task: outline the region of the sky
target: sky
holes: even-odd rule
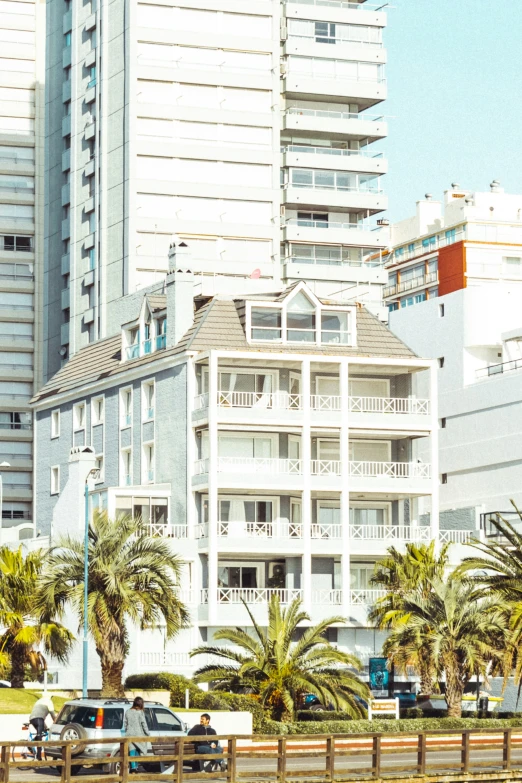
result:
[[[488,190],[491,180],[498,179],[507,192],[522,194],[522,0],[390,0],[385,41],[388,59],[387,74],[388,98],[384,104],[374,107],[371,111],[382,111],[389,117],[388,138],[381,145],[389,162],[389,171],[384,180],[384,187],[389,199],[389,210],[386,216],[393,222],[415,214],[415,201],[429,192],[438,200],[453,181],[470,190]]]

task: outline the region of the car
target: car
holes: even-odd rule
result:
[[[1,680],[0,681],[0,688],[9,688],[11,687],[11,683],[7,681]]]
[[[53,740],[78,740],[78,744],[72,746],[71,754],[74,760],[83,759],[91,766],[101,766],[111,774],[119,774],[119,762],[110,762],[110,758],[119,755],[119,744],[122,734],[124,714],[133,704],[129,699],[110,699],[78,698],[65,703],[49,732],[49,746],[45,748],[47,758],[61,759],[61,747],[52,745]],[[151,736],[183,736],[187,734],[188,726],[176,713],[159,702],[145,701],[144,712]],[[115,744],[89,744],[88,740],[110,738],[115,737]],[[143,765],[146,771],[155,771],[160,767],[152,762]],[[73,775],[79,774],[82,765],[76,765],[70,769]]]

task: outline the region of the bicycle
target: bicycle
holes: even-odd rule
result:
[[[31,730],[32,726],[29,721],[22,725],[22,730],[28,733],[21,736],[21,741],[27,741],[27,747],[25,752],[23,748],[12,748],[12,761],[15,762],[15,751],[19,752],[23,760],[34,759],[36,762],[37,758],[37,747],[30,744],[31,742],[36,740],[37,733]],[[48,741],[50,738],[50,734],[47,728],[41,738],[42,741]],[[45,749],[42,749],[43,760],[47,760]]]

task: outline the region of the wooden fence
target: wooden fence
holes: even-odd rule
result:
[[[69,783],[80,766],[85,767],[78,783],[129,783],[133,781],[170,781],[180,783],[187,780],[218,779],[231,783],[248,781],[282,783],[307,780],[316,783],[356,781],[374,781],[390,778],[405,780],[422,777],[431,781],[493,781],[522,780],[522,726],[518,728],[496,729],[443,730],[388,734],[380,733],[346,735],[236,736],[211,737],[222,742],[223,753],[197,756],[192,737],[152,737],[148,756],[130,758],[133,739],[143,741],[148,739],[127,737],[52,742],[57,757],[38,762],[20,757],[28,743],[0,741],[0,783],[35,783],[34,774],[24,777],[24,771],[38,769],[38,781]],[[227,769],[213,772],[192,771],[192,762],[226,760]],[[82,758],[87,745],[90,751],[96,747],[104,759]],[[137,760],[148,769],[131,775],[128,764]],[[32,744],[50,749],[50,743],[41,742]],[[100,763],[106,774],[100,775]]]

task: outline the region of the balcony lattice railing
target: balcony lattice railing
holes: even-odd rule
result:
[[[366,461],[351,461],[349,464],[349,475],[353,477],[368,477],[375,478],[379,477],[402,478],[430,478],[431,474],[431,467],[428,463],[406,462],[388,462]]]
[[[180,524],[160,523],[149,523],[147,527],[148,535],[155,537],[185,539],[189,537],[189,529],[187,525]]]
[[[319,476],[326,475],[341,476],[341,460],[311,460],[311,474]]]
[[[273,596],[277,596],[282,604],[288,604],[297,597],[302,597],[302,591],[298,589],[272,588],[242,588],[220,587],[217,592],[218,594],[218,603],[225,603],[238,604],[244,601],[249,604],[263,604],[268,603]]]
[[[283,391],[268,393],[218,391],[218,406],[224,408],[234,407],[264,410],[269,409],[292,410],[301,410],[303,402],[302,394],[291,394]],[[430,410],[429,400],[412,397],[403,398],[393,397],[378,397],[350,396],[348,400],[349,411],[359,413],[377,413],[429,415]],[[337,395],[323,395],[315,394],[310,396],[310,408],[315,411],[338,412],[342,410],[342,397]],[[207,393],[195,396],[194,405],[195,410],[208,407],[209,398]]]
[[[350,592],[350,603],[353,605],[363,605],[367,606],[373,604],[377,599],[386,596],[386,590],[372,589],[352,589]]]
[[[477,536],[477,532],[470,530],[439,530],[439,539],[440,543],[449,543],[466,544],[473,538]]]
[[[291,394],[283,391],[267,393],[232,391],[218,391],[218,406],[226,408],[229,407],[288,410],[301,408],[301,395],[297,394]]]
[[[430,412],[429,400],[423,399],[418,399],[413,397],[405,398],[369,397],[349,397],[349,408],[350,412],[370,413],[378,413],[428,415]]]
[[[338,605],[342,604],[342,595],[343,591],[340,589],[323,589],[321,590],[312,591],[312,604],[317,604]]]
[[[350,524],[350,538],[353,540],[359,540],[406,541],[431,541],[431,529],[429,526],[421,527],[417,527],[401,525],[364,525]]]
[[[276,474],[299,475],[302,473],[302,461],[299,459],[288,459],[266,458],[256,457],[252,458],[240,457],[219,457],[217,461],[217,468],[218,472],[231,472],[254,473]]]

